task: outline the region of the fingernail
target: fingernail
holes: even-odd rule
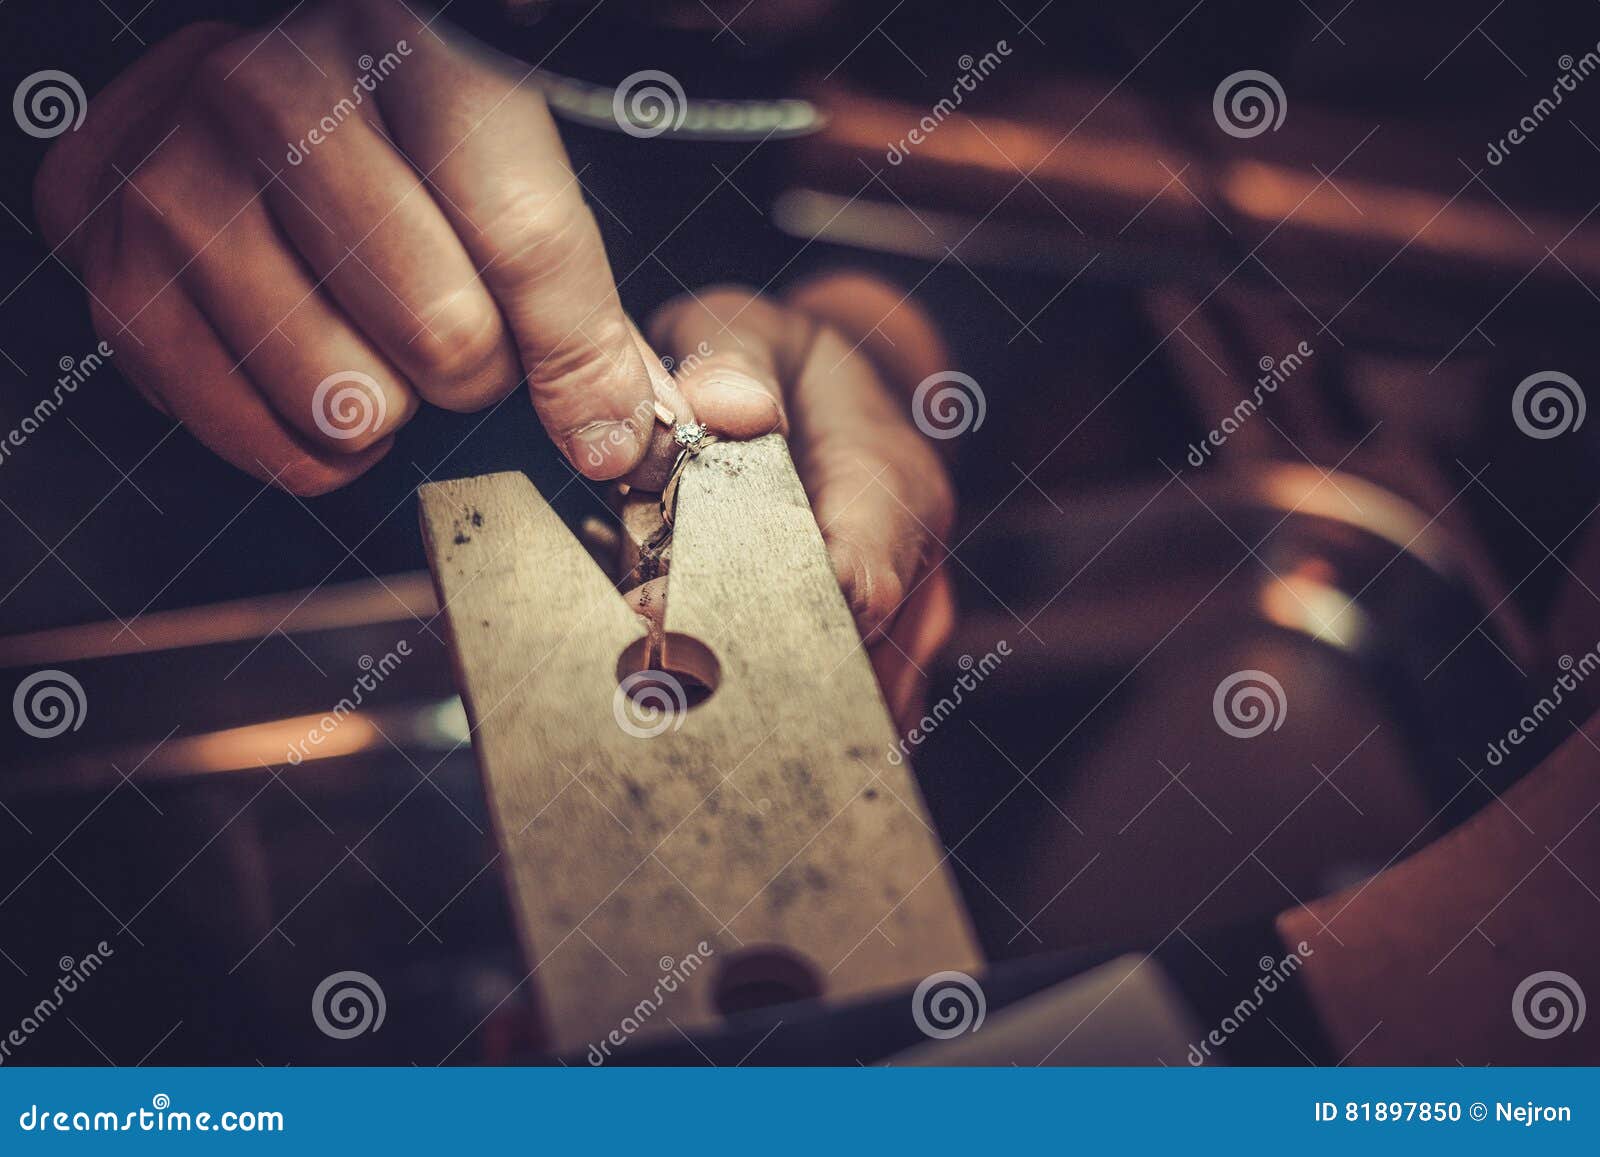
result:
[[[609,479],[630,470],[641,454],[641,442],[633,423],[625,421],[596,421],[577,430],[568,438],[568,454],[573,463],[586,475],[595,479]]]

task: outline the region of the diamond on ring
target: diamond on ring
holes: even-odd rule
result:
[[[708,431],[705,425],[695,422],[680,423],[674,427],[673,434],[675,442],[691,454],[697,453],[707,441]]]

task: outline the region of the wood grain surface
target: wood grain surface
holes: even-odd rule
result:
[[[719,685],[705,702],[683,709],[670,684],[661,690],[668,709],[650,717],[619,694],[619,655],[646,635],[642,623],[523,475],[499,474],[429,485],[420,490],[423,531],[491,808],[548,1047],[557,1052],[610,1051],[607,1041],[714,1023],[742,993],[806,995],[809,987],[830,1002],[917,982],[936,970],[977,968],[981,958],[943,853],[908,768],[888,761],[895,735],[784,442],[777,436],[711,445],[689,464],[680,489],[666,619],[669,669],[698,641],[716,655]]]

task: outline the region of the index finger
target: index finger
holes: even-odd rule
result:
[[[412,50],[403,75],[380,86],[377,97],[395,142],[438,193],[440,206],[455,228],[511,329],[539,418],[579,471],[596,480],[622,475],[637,465],[645,450],[637,418],[653,401],[649,376],[623,311],[599,230],[542,96],[527,83],[532,71],[460,38],[442,48],[436,34],[394,6],[373,6],[386,33],[407,41]]]

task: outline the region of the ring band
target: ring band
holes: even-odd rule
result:
[[[670,526],[674,519],[678,485],[689,461],[696,456],[707,446],[716,442],[717,438],[702,424],[695,422],[676,424],[673,428],[674,439],[682,449],[674,465],[668,480],[662,491],[660,508],[665,525]]]

